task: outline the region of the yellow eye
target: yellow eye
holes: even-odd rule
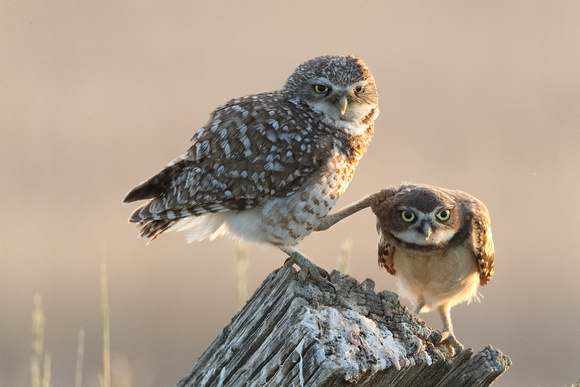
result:
[[[356,94],[361,94],[365,92],[365,90],[364,86],[360,86],[360,85],[356,87],[355,88],[354,90]]]
[[[415,214],[412,212],[407,210],[403,210],[402,212],[401,210],[401,216],[402,220],[408,223],[412,222],[415,218]]]
[[[314,85],[314,91],[317,93],[322,94],[327,93],[330,89],[328,86],[324,85]]]
[[[444,222],[448,220],[449,220],[450,216],[450,211],[448,210],[441,210],[436,216],[440,221]]]

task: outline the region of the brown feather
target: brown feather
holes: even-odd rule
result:
[[[487,214],[487,209],[484,207],[473,216],[474,239],[473,243],[474,247],[474,251],[478,264],[480,280],[480,285],[483,286],[489,282],[494,273],[494,266],[495,256],[490,224],[489,217]]]
[[[378,245],[378,262],[379,266],[385,268],[391,275],[395,275],[396,271],[394,267],[394,263],[393,259],[395,247],[388,243],[381,233],[380,239]]]

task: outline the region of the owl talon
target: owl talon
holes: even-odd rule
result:
[[[441,336],[440,343],[450,346],[454,351],[454,355],[456,355],[462,352],[464,348],[464,346],[460,343],[452,332],[448,331],[443,331],[442,333],[441,331]]]
[[[315,265],[308,259],[299,253],[294,253],[290,254],[289,261],[292,263],[297,265],[300,269],[299,276],[299,280],[304,283],[309,274],[313,278],[318,286],[322,288],[331,290],[332,292],[336,292],[339,288],[329,280],[330,276],[327,271]]]

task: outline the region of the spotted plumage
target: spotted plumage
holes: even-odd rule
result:
[[[311,232],[326,215],[352,179],[354,171],[372,137],[374,120],[378,115],[378,96],[374,80],[369,70],[359,58],[352,56],[322,56],[301,64],[288,79],[281,90],[233,99],[215,110],[208,121],[192,138],[193,144],[185,154],[172,161],[156,175],[132,189],[125,198],[125,202],[150,199],[133,213],[129,221],[141,224],[141,236],[152,240],[168,229],[188,231],[190,241],[228,234],[253,242],[272,244],[287,252],[296,252],[298,243]]]

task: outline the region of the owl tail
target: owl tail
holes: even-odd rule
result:
[[[162,233],[172,227],[180,220],[174,216],[167,216],[175,214],[171,213],[154,214],[150,211],[150,207],[154,199],[135,210],[128,221],[131,223],[138,223],[141,227],[138,238],[149,238],[148,244],[155,239]]]
[[[188,243],[190,243],[207,239],[212,240],[218,236],[223,235],[228,233],[228,228],[225,222],[227,218],[227,213],[212,213],[199,216],[191,217],[181,219],[178,224],[170,230],[179,232],[182,231],[186,232],[186,239]]]
[[[141,227],[139,238],[149,238],[148,244],[159,236],[160,234],[169,229],[177,223],[180,219],[165,219],[163,220],[152,220],[144,222],[139,223]]]

